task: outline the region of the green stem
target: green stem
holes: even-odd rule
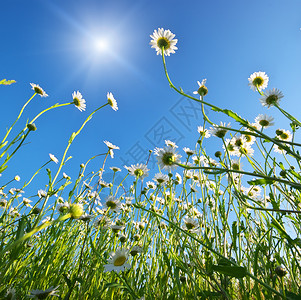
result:
[[[10,127],[2,141],[0,145],[2,145],[5,141],[9,134],[12,129],[21,116],[25,108],[34,97],[37,93],[34,93],[32,97],[26,102],[20,111],[20,112],[17,118],[11,127]]]

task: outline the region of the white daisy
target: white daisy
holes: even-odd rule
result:
[[[157,55],[161,54],[162,56],[162,48],[163,50],[164,55],[170,56],[170,53],[175,53],[175,52],[178,48],[175,46],[178,40],[173,38],[176,36],[169,30],[165,30],[162,28],[158,28],[158,30],[154,30],[153,34],[149,36],[152,38],[150,45],[157,51]]]
[[[193,218],[186,216],[184,219],[184,230],[186,230],[190,232],[191,233],[197,232],[198,230],[199,224],[198,219]]]
[[[156,187],[155,183],[151,181],[148,181],[146,184],[147,188],[151,189],[155,189]]]
[[[49,153],[50,159],[57,164],[58,162],[58,160],[53,154]]]
[[[273,88],[273,89],[266,92],[264,94],[260,99],[260,101],[263,106],[267,106],[269,108],[274,105],[279,105],[279,101],[284,97],[281,91],[277,89]]]
[[[138,254],[138,253],[142,253],[143,252],[143,248],[139,246],[136,245],[135,247],[134,245],[130,252],[131,255],[134,256]]]
[[[176,184],[182,184],[182,178],[180,174],[178,173],[176,173],[175,176],[176,180],[175,181]]]
[[[153,180],[159,183],[159,184],[163,184],[167,182],[169,178],[168,175],[160,173],[158,173],[154,176]]]
[[[106,272],[114,271],[118,273],[121,271],[125,271],[125,270],[130,268],[130,265],[126,262],[128,258],[128,250],[124,249],[117,249],[116,252],[112,252],[111,254],[111,258],[109,262],[109,264],[104,265],[105,271]]]
[[[40,189],[39,191],[38,189],[38,196],[39,198],[46,197],[47,196],[47,192],[44,190]]]
[[[228,152],[230,156],[234,155],[239,156],[239,152],[237,148],[237,146],[236,148],[233,142],[235,141],[233,139],[229,140],[231,139],[225,139],[225,145],[222,146],[224,150]]]
[[[227,126],[226,123],[220,122],[220,123],[219,127],[218,125],[214,125],[214,126],[209,129],[211,130],[209,130],[211,134],[217,136],[215,137],[223,138],[226,134],[228,130],[223,128],[219,128],[222,127],[230,127],[230,123],[229,122]]]
[[[42,97],[46,97],[49,95],[47,94],[46,94],[44,90],[38,85],[33,83],[30,83],[30,86],[31,84],[33,90]]]
[[[280,140],[287,141],[292,141],[292,135],[290,131],[288,130],[281,129],[277,129],[276,132],[277,136]]]
[[[36,297],[38,299],[45,299],[49,296],[55,296],[59,297],[58,292],[58,290],[57,290],[59,286],[55,287],[51,287],[45,290],[34,290],[30,291],[31,295],[27,296],[30,298],[34,298]]]
[[[114,172],[119,172],[122,170],[120,168],[116,167],[110,167],[110,169]]]
[[[260,91],[266,88],[268,84],[269,78],[264,72],[258,71],[260,72],[254,72],[253,75],[252,73],[248,79],[249,81],[249,85],[251,88],[252,89],[256,91],[257,89]]]
[[[120,201],[113,196],[108,196],[106,199],[105,205],[104,203],[105,208],[112,210],[110,211],[118,212],[120,210],[121,206],[121,205]]]
[[[284,154],[285,150],[280,146],[275,144],[274,143],[273,148],[275,152],[280,154]]]
[[[114,154],[113,150],[117,150],[115,149],[119,150],[120,149],[119,147],[114,145],[108,141],[104,141],[104,142],[109,149],[109,151],[111,158],[114,158]]]
[[[0,207],[1,207],[5,208],[7,204],[7,200],[5,199],[0,199]]]
[[[174,148],[178,148],[178,146],[173,142],[169,140],[165,140],[166,147],[167,146],[169,146]]]
[[[32,207],[30,204],[32,201],[30,199],[23,197],[23,204],[27,207],[33,208]]]
[[[248,196],[248,197],[252,199],[256,199],[260,196],[261,188],[258,186],[253,186],[246,188],[247,187],[243,187],[241,188],[244,194]]]
[[[82,94],[79,91],[75,92],[75,90],[72,94],[73,100],[73,102],[77,108],[81,111],[85,111],[86,107],[86,106],[85,102],[86,103],[85,99],[82,98]]]
[[[156,148],[154,152],[155,155],[157,155],[157,159],[160,166],[161,167],[169,172],[173,169],[177,167],[178,166],[174,163],[180,163],[179,157],[180,159],[181,155],[177,154],[175,148],[171,146],[166,146],[168,147],[160,148]]]
[[[129,167],[125,166],[125,167],[129,172],[129,174],[137,178],[140,178],[141,180],[148,176],[148,174],[149,168],[148,170],[147,165],[140,163],[141,164],[132,165]]]
[[[248,156],[252,156],[254,154],[254,150],[251,146],[250,144],[245,143],[238,148],[238,152],[242,155]]]
[[[208,91],[207,87],[205,86],[206,80],[207,79],[203,79],[201,83],[198,80],[197,82],[199,86],[198,90],[193,92],[193,94],[198,94],[200,95],[200,99],[202,99],[203,96],[207,95]]]
[[[185,153],[189,156],[196,154],[195,153],[195,151],[190,149],[191,148],[185,147],[183,149]]]
[[[116,111],[118,110],[117,102],[112,93],[110,92],[108,92],[107,95],[107,99],[109,104],[115,112]]]
[[[261,128],[266,128],[274,125],[274,119],[273,117],[261,114],[259,114],[255,119],[255,123]]]
[[[201,136],[205,138],[209,138],[211,135],[209,131],[202,126],[198,126],[197,130]]]
[[[243,136],[245,140],[245,142],[251,145],[254,144],[254,143],[256,139],[256,137],[250,134],[243,134]],[[248,129],[244,130],[247,132],[250,132],[250,130]]]

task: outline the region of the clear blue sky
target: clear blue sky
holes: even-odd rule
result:
[[[105,102],[107,92],[112,92],[118,102],[119,110],[115,113],[109,106],[98,112],[76,139],[69,152],[73,157],[63,171],[75,176],[80,163],[87,160],[92,156],[107,151],[102,140],[108,140],[121,148],[109,165],[121,166],[145,161],[148,149],[163,145],[164,139],[169,135],[170,139],[177,141],[181,148],[185,146],[193,148],[198,135],[196,129],[202,122],[201,115],[170,89],[164,75],[161,59],[149,45],[151,33],[159,27],[172,30],[178,40],[178,51],[167,59],[167,65],[172,79],[176,85],[191,93],[198,88],[196,81],[206,78],[209,92],[205,99],[223,108],[232,109],[252,120],[260,113],[267,113],[279,119],[279,126],[288,129],[288,122],[283,123],[275,109],[262,108],[257,95],[248,86],[248,76],[255,71],[265,71],[270,77],[269,88],[278,87],[286,97],[281,102],[282,107],[292,112],[299,119],[301,113],[299,107],[301,72],[301,4],[299,0],[281,1],[277,0],[253,1],[234,0],[228,1],[158,1],[142,0],[136,1],[46,0],[14,1],[2,1],[0,11],[1,29],[1,43],[0,52],[1,78],[14,79],[18,82],[10,86],[0,86],[1,104],[1,136],[17,115],[21,107],[33,93],[29,83],[38,83],[50,96],[46,98],[36,97],[27,109],[19,123],[20,128],[40,111],[53,104],[72,101],[72,92],[79,90],[87,102],[87,111],[82,113],[74,107],[70,106],[49,112],[36,122],[38,130],[29,137],[26,144],[12,162],[2,178],[4,182],[18,173],[23,181],[28,180],[35,170],[48,160],[50,152],[61,159],[71,133],[77,130],[89,113]],[[93,41],[106,38],[110,50],[96,52]],[[211,139],[207,146],[209,154],[213,154],[220,146]],[[217,122],[223,117],[209,112],[210,116]],[[95,169],[101,164],[99,158],[95,163]]]

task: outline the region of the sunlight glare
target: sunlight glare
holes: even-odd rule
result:
[[[95,39],[94,44],[94,48],[96,52],[106,52],[109,48],[109,43],[107,39],[103,38],[98,38],[100,39]]]

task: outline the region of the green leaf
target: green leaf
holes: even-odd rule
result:
[[[298,295],[292,292],[285,290],[285,294],[287,299],[290,300],[301,300],[301,296],[300,294]]]
[[[2,173],[8,166],[9,165],[4,165],[3,167],[3,164],[0,168],[0,173]]]
[[[261,178],[263,179],[257,179],[249,181],[248,180],[248,184],[253,185],[261,185],[272,184],[276,181],[275,180],[266,178]]]
[[[12,85],[10,84],[17,82],[14,80],[10,80],[2,79],[4,80],[0,80],[0,85]]]
[[[237,278],[242,278],[246,276],[246,271],[244,267],[234,266],[215,265],[214,265],[212,267],[213,271],[229,276]]]
[[[221,170],[215,171],[211,170],[213,171],[209,170],[211,171],[205,170],[202,171],[206,174],[211,174],[215,175],[224,173],[227,171],[225,170]]]
[[[9,141],[7,141],[6,141],[0,145],[0,149],[4,147],[4,145],[5,147],[8,142]]]

